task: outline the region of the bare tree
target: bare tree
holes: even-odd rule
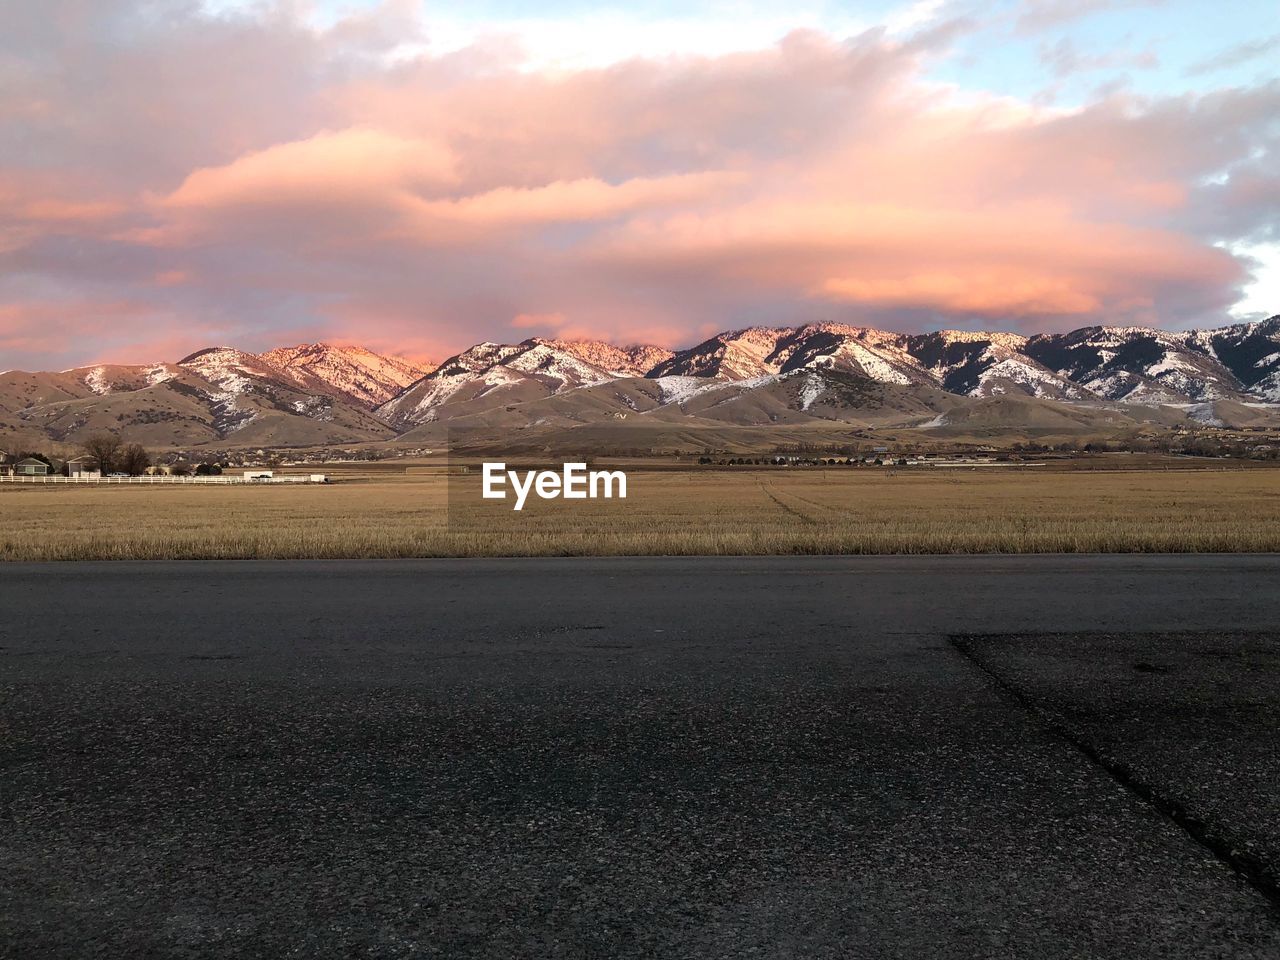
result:
[[[134,476],[142,475],[151,464],[150,457],[147,451],[139,443],[130,443],[123,446],[117,456],[117,465],[119,470]]]
[[[100,433],[89,436],[81,445],[83,450],[90,456],[97,460],[101,473],[105,475],[111,472],[121,451],[122,441],[118,436],[108,433]]]

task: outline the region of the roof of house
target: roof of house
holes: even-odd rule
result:
[[[44,461],[33,458],[26,458],[18,462],[18,465],[37,465],[49,466]]]
[[[88,461],[97,462],[97,458],[90,455],[82,455],[68,460],[67,463],[78,463]]]

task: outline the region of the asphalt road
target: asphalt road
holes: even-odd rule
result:
[[[51,957],[1274,957],[1280,954],[1280,908],[1274,900],[1280,767],[1274,736],[1280,692],[1280,557],[809,558],[10,565],[0,570],[0,957]]]

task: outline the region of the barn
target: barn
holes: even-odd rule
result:
[[[101,471],[99,462],[95,457],[84,455],[67,461],[67,470],[68,476],[88,479],[101,477]]]

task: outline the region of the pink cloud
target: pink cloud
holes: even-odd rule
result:
[[[283,143],[242,155],[226,165],[202,168],[191,173],[177,189],[160,200],[166,209],[199,209],[264,206],[271,207],[393,202],[402,195],[417,196],[419,192],[436,193],[456,179],[454,158],[447,147],[427,139],[402,137],[374,129],[353,128],[335,132],[322,132],[304,140]]]
[[[439,57],[385,57],[416,21],[406,2],[317,32],[280,7],[271,17],[210,20],[188,10],[163,20],[125,19],[121,44],[103,44],[94,6],[55,20],[71,39],[47,40],[34,13],[19,41],[40,53],[0,96],[0,135],[39,144],[42,169],[0,170],[0,302],[130,303],[149,321],[120,324],[121,335],[154,344],[163,324],[255,350],[302,338],[347,339],[432,358],[516,330],[680,344],[735,325],[853,318],[868,323],[1058,328],[1096,322],[1215,322],[1238,297],[1248,266],[1214,243],[1256,237],[1273,228],[1280,182],[1264,161],[1280,99],[1276,85],[1164,100],[1112,95],[1069,112],[951,90],[925,82],[921,67],[934,39],[897,43],[878,30],[840,41],[801,31],[766,49],[720,56],[628,61],[603,69],[542,73],[523,69],[500,44]],[[78,323],[85,356],[118,348],[68,313],[61,353],[74,352]],[[1059,18],[1069,4],[1027,5],[1034,19]],[[6,349],[19,355],[38,352],[15,333]],[[48,0],[66,14],[72,0]]]
[[[424,203],[417,210],[424,220],[474,224],[484,226],[512,225],[602,220],[648,209],[695,203],[725,187],[742,181],[742,175],[715,171],[653,178],[634,178],[615,185],[595,178],[553,182],[536,188],[504,187],[447,201]]]

